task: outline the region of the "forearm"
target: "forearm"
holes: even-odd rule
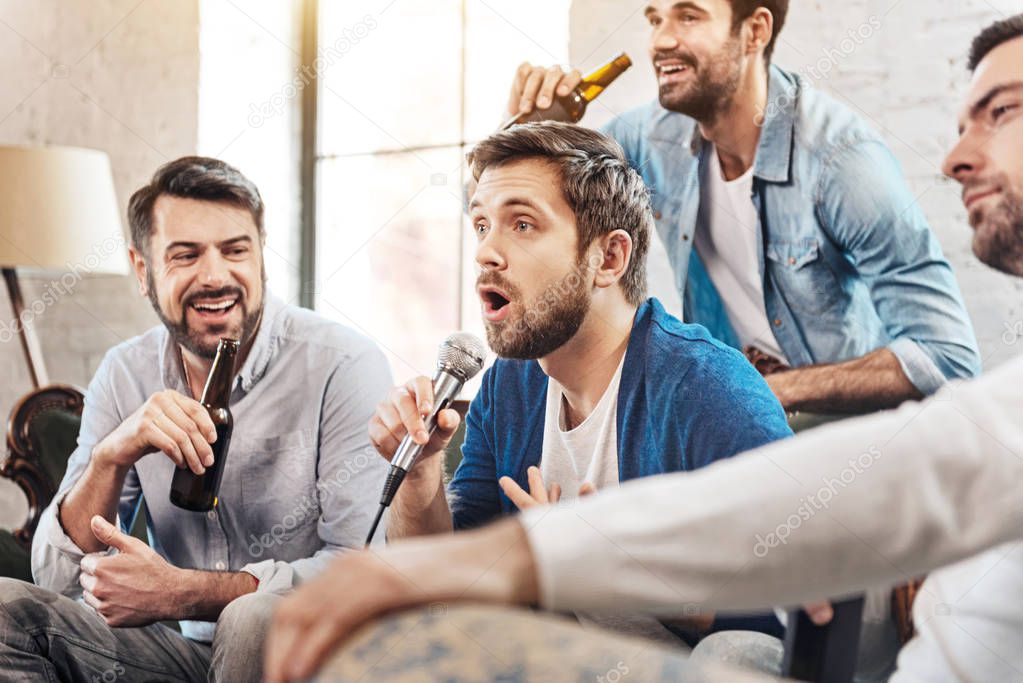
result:
[[[918,400],[923,396],[905,374],[896,356],[889,349],[879,349],[862,357],[841,363],[803,367],[773,374],[766,378],[770,387],[786,410],[839,414],[860,414],[895,407],[907,400]]]
[[[180,620],[216,621],[224,608],[233,600],[243,595],[254,592],[258,586],[258,581],[250,574],[243,572],[214,572],[194,570],[180,570],[180,579],[168,595],[168,610],[167,619]]]
[[[1023,468],[1023,432],[1018,421],[1018,384],[1023,376],[1022,361],[978,381],[950,386],[923,404],[908,404],[896,411],[836,423],[693,472],[646,478],[580,502],[575,508],[528,511],[522,517],[538,569],[543,605],[553,609],[604,609],[677,610],[680,604],[699,609],[757,609],[776,604],[797,604],[845,594],[871,586],[897,583],[1017,537],[1023,520],[1012,503]],[[984,510],[1001,510],[999,515],[977,514]]]
[[[452,516],[447,503],[442,475],[423,481],[415,480],[405,482],[396,495],[391,505],[386,537],[390,540],[452,532],[453,528]]]
[[[56,513],[60,524],[69,538],[86,553],[102,551],[107,547],[96,539],[91,530],[90,521],[96,514],[113,523],[116,517],[118,504],[128,470],[127,468],[111,464],[103,457],[102,446],[97,446],[90,461],[82,475],[65,497]]]
[[[463,601],[508,604],[535,604],[538,600],[537,574],[526,534],[521,524],[511,519],[498,522],[482,529],[455,534],[439,539],[412,539],[391,545],[382,554],[383,559],[403,576],[411,578],[415,586],[411,594],[415,604]]]

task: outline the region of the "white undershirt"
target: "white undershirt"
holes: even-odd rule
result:
[[[577,499],[579,488],[587,481],[597,489],[619,486],[616,421],[617,415],[617,397],[624,360],[624,355],[602,396],[589,416],[571,430],[566,430],[564,389],[553,377],[548,380],[544,434],[540,467],[543,480],[548,488],[555,483],[560,485],[563,499]]]
[[[540,468],[544,484],[548,489],[556,482],[562,489],[562,502],[577,499],[579,489],[584,482],[590,482],[597,490],[619,487],[619,477],[617,435],[617,407],[618,393],[624,362],[624,353],[617,370],[591,414],[570,430],[566,430],[566,403],[562,386],[553,378],[548,379],[545,425]],[[680,641],[652,616],[623,613],[576,612],[576,616],[584,626],[612,630],[678,647]]]
[[[694,245],[712,281],[721,297],[730,322],[742,346],[753,345],[784,362],[788,362],[774,336],[765,308],[763,286],[759,270],[757,236],[757,213],[752,198],[753,168],[732,181],[725,181],[716,148],[712,148],[713,153],[707,163],[701,177],[700,188],[700,201]]]

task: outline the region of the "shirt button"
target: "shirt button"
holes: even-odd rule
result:
[[[688,234],[683,234],[683,239],[684,241],[688,241],[689,237]]]
[[[210,510],[207,514],[208,519],[211,520],[215,520],[217,515],[215,510]]]
[[[774,318],[773,323],[776,327],[780,327],[782,323],[783,322],[779,319],[775,319]]]
[[[791,257],[788,259],[788,263],[791,265],[795,265],[796,263],[796,259],[795,257]]]
[[[662,214],[660,211],[656,211],[653,215],[656,220],[660,220],[662,218]]]
[[[225,569],[226,567],[225,563],[222,561],[217,561],[214,566],[216,570],[220,570],[221,571]]]

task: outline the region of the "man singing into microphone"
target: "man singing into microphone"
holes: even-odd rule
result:
[[[593,130],[547,122],[496,134],[478,145],[468,157],[478,184],[468,209],[477,240],[478,292],[490,346],[498,355],[468,413],[462,461],[445,495],[442,452],[460,422],[455,410],[441,411],[433,437],[426,433],[423,416],[431,414],[433,395],[430,378],[420,376],[393,390],[369,424],[370,441],[389,460],[407,433],[425,449],[392,502],[388,539],[477,527],[501,515],[560,498],[570,498],[636,478],[668,472],[692,470],[791,434],[781,407],[762,378],[740,353],[713,339],[703,327],[685,324],[667,314],[656,299],[646,299],[645,261],[652,221],[647,189],[613,140]],[[641,635],[678,642],[657,621],[622,618],[609,625]],[[714,630],[742,624],[747,628],[777,631],[774,615],[686,625]]]

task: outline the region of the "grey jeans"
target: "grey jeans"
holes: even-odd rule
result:
[[[224,609],[218,621],[212,645],[189,640],[171,628],[158,624],[137,628],[111,628],[87,605],[27,583],[0,577],[0,667],[4,681],[20,682],[59,681],[78,681],[90,683],[129,683],[154,681],[215,682],[258,681],[262,678],[262,643],[278,596],[267,594],[250,594],[236,599]]]

